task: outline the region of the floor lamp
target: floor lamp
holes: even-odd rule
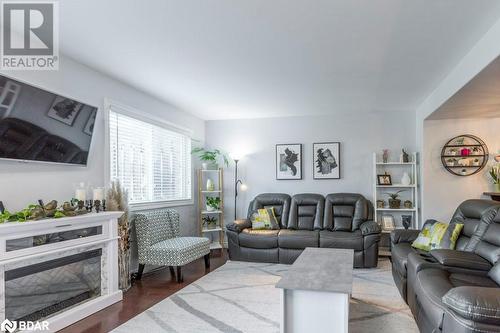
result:
[[[235,165],[235,175],[234,194],[235,192],[234,199],[234,220],[238,219],[237,218],[237,203],[238,189],[238,185],[241,184],[242,190],[243,192],[246,188],[246,185],[239,179],[238,178],[238,165],[239,159],[234,159]]]

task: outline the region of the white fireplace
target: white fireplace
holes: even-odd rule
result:
[[[17,222],[0,224],[0,323],[6,319],[18,322],[48,321],[49,331],[57,331],[122,299],[122,294],[118,287],[118,249],[117,218],[121,216],[122,212],[101,212],[65,218],[25,222]]]

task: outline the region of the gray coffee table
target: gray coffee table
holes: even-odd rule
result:
[[[343,249],[315,248],[306,248],[275,287],[282,289],[281,298],[282,311],[281,322],[281,332],[291,333],[302,332],[348,332],[349,298],[352,293],[353,250]]]

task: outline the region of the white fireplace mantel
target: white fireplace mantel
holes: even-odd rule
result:
[[[88,250],[98,249],[102,250],[101,261],[101,295],[50,316],[44,320],[48,321],[50,331],[54,332],[72,324],[122,299],[122,293],[118,287],[118,235],[117,220],[124,212],[101,212],[55,219],[45,219],[37,221],[0,223],[0,322],[6,319],[15,320],[15,318],[6,318],[6,285],[5,272],[13,269],[46,261],[57,257],[61,258],[67,255]],[[79,231],[78,238],[43,244],[35,243],[33,236],[52,235],[61,233],[71,234],[75,231]],[[80,230],[84,230],[87,228],[96,228],[97,232],[88,234],[84,232],[80,234]]]

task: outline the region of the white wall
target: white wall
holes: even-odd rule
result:
[[[39,199],[46,201],[53,199],[61,201],[70,199],[74,194],[74,190],[80,182],[89,183],[93,186],[104,186],[104,130],[103,107],[104,99],[109,98],[117,101],[192,130],[194,139],[204,141],[204,121],[189,114],[178,110],[174,107],[67,58],[62,57],[59,71],[24,71],[2,72],[2,74],[64,96],[70,97],[99,108],[89,160],[88,167],[55,165],[35,163],[24,163],[4,161],[0,161],[0,198],[9,210],[18,210]],[[178,207],[181,214],[182,228],[183,234],[195,234],[196,230],[196,218],[194,206]]]
[[[449,139],[462,134],[470,134],[475,135],[482,139],[488,147],[490,154],[489,166],[492,162],[492,157],[498,153],[500,148],[500,137],[497,132],[500,127],[500,118],[491,119],[460,119],[438,120],[428,120],[424,122],[424,141],[423,166],[424,181],[426,185],[423,198],[426,209],[422,220],[432,218],[448,222],[456,207],[464,200],[474,198],[491,199],[481,194],[492,189],[487,173],[487,167],[475,175],[464,177],[452,175],[442,165],[440,157],[442,147]]]
[[[238,217],[245,216],[249,201],[256,195],[265,192],[282,192],[292,194],[309,192],[325,194],[337,192],[358,192],[372,199],[372,153],[387,148],[399,156],[402,146],[410,151],[415,151],[415,117],[413,113],[396,112],[378,113],[350,114],[341,114],[334,116],[295,117],[246,120],[207,121],[206,130],[206,146],[221,148],[229,152],[240,151],[248,155],[240,162],[239,169],[240,178],[249,185],[247,192],[242,192],[238,202]],[[330,141],[341,141],[341,180],[313,180],[313,160],[312,143],[317,142],[327,142]],[[275,180],[275,145],[279,143],[303,143],[303,180]],[[234,164],[225,173],[225,191],[226,223],[231,222],[234,215]]]
[[[450,98],[489,64],[500,55],[500,43],[497,42],[500,38],[500,20],[498,20],[480,40],[476,44],[460,62],[425,99],[416,110],[416,131],[417,149],[423,154],[425,154],[424,141],[424,122],[427,117],[435,111],[446,101]],[[420,163],[421,194],[422,197],[426,196],[429,192],[427,188],[428,184],[426,180],[431,178],[425,176],[424,163]],[[427,200],[421,200],[421,211],[423,217],[428,216],[426,205]]]

